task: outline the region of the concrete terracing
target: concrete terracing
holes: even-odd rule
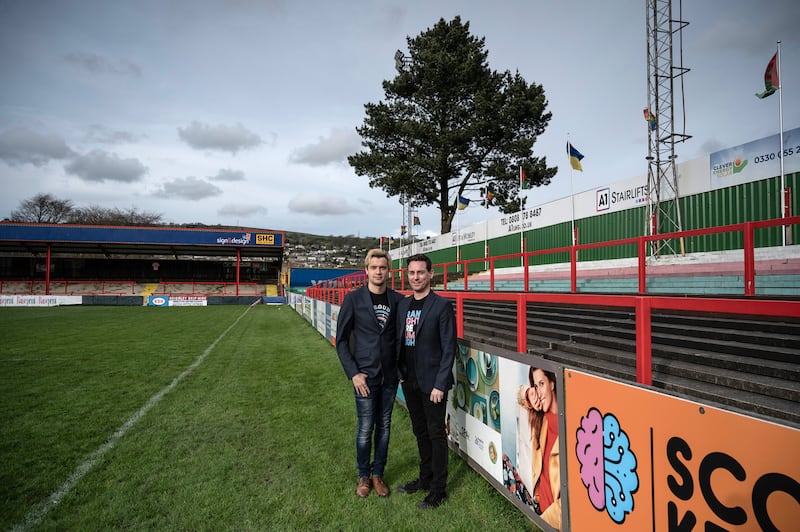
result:
[[[654,293],[744,295],[744,254],[742,250],[717,252],[695,253],[682,256],[648,257],[646,261],[647,291]],[[800,297],[800,245],[773,248],[760,248],[755,250],[756,295]],[[638,291],[638,262],[636,258],[590,261],[580,261],[580,255],[577,265],[577,287],[579,292],[629,293]],[[529,266],[529,291],[568,291],[570,287],[570,263]],[[496,269],[494,275],[495,291],[523,291],[524,271],[522,266]],[[468,276],[468,290],[490,290],[490,274],[485,271]],[[463,280],[448,281],[447,290],[464,290]]]

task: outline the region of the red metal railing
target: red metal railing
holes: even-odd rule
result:
[[[98,280],[93,281],[81,280],[49,280],[49,295],[121,295],[136,294],[136,283],[132,281]],[[46,292],[45,287],[47,282],[43,280],[26,280],[22,281],[12,280],[0,281],[0,293],[33,294],[42,294]]]
[[[631,238],[599,243],[577,245],[554,249],[512,254],[496,257],[470,259],[434,265],[434,275],[441,271],[443,278],[443,289],[439,294],[455,301],[457,334],[461,338],[464,334],[463,310],[465,301],[491,301],[514,302],[517,308],[517,352],[527,352],[527,303],[541,303],[630,308],[635,313],[636,341],[636,367],[637,383],[652,385],[652,310],[685,311],[800,319],[800,301],[755,298],[755,271],[754,230],[763,228],[800,223],[800,216],[781,219],[753,222],[653,236]],[[647,244],[654,241],[742,231],[744,244],[743,267],[745,280],[744,297],[721,298],[652,296],[646,294],[646,270],[645,265]],[[636,244],[638,252],[638,287],[640,293],[636,295],[576,294],[577,274],[577,255],[581,250]],[[566,252],[570,255],[571,293],[528,293],[529,260],[532,256]],[[323,282],[305,291],[308,297],[340,305],[345,293],[366,283],[366,276],[361,272]],[[519,293],[494,291],[495,261],[522,258],[524,266],[524,290]],[[489,260],[490,292],[468,292],[469,265],[480,262],[485,264]],[[454,266],[463,268],[464,290],[447,290],[447,271]],[[405,292],[404,269],[392,271],[392,287]],[[398,288],[395,283],[398,276],[402,280]]]
[[[162,281],[159,285],[155,293],[159,294],[182,295],[264,295],[265,289],[263,284],[248,282],[213,282],[191,281],[182,282],[178,281]]]
[[[42,294],[47,293],[51,295],[138,295],[137,282],[131,281],[97,280],[93,281],[81,280],[49,280],[49,292],[46,292],[44,280],[0,280],[0,294]],[[164,281],[158,285],[156,293],[166,295],[264,295],[265,290],[264,285],[259,283],[246,282],[202,282],[198,281],[180,282]]]
[[[634,237],[603,242],[575,245],[544,250],[529,251],[498,256],[460,260],[434,265],[434,275],[442,274],[442,290],[448,291],[448,271],[463,271],[463,290],[469,290],[469,278],[471,265],[481,264],[481,268],[473,268],[474,273],[488,269],[489,279],[489,292],[495,292],[495,266],[498,261],[520,260],[523,265],[523,279],[522,292],[528,292],[532,274],[529,267],[532,257],[568,253],[570,258],[570,293],[577,293],[578,259],[580,251],[628,245],[635,245],[637,249],[637,267],[638,294],[647,294],[647,271],[646,264],[648,244],[664,240],[677,240],[700,236],[728,233],[741,233],[744,252],[742,266],[744,281],[743,296],[756,296],[755,239],[754,234],[756,230],[765,228],[800,224],[800,216],[784,218],[735,224],[724,226],[648,236]],[[317,288],[350,288],[360,286],[366,282],[366,277],[362,271],[345,276],[321,282]],[[405,268],[391,271],[391,287],[400,290],[405,290]]]
[[[461,338],[464,334],[463,306],[465,301],[490,301],[513,302],[517,304],[517,351],[525,353],[527,349],[527,303],[540,303],[627,308],[634,310],[636,333],[636,365],[637,383],[652,385],[652,365],[651,314],[653,310],[688,311],[703,313],[716,313],[786,318],[800,318],[800,301],[744,298],[670,297],[663,296],[539,293],[484,293],[457,291],[440,291],[439,294],[455,301],[457,334]],[[344,295],[351,289],[317,287],[306,289],[307,296],[335,304],[341,304]]]

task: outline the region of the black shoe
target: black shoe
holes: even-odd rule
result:
[[[429,485],[422,483],[418,478],[412,481],[405,484],[400,485],[395,489],[399,493],[413,494],[419,491],[425,491],[429,490]]]
[[[444,502],[447,497],[446,493],[442,492],[431,492],[418,506],[418,508],[423,510],[427,509],[431,509],[435,508],[439,506]]]

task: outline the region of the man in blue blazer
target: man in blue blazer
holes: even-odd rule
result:
[[[398,383],[395,348],[394,310],[402,296],[387,286],[391,261],[389,255],[381,249],[371,249],[364,260],[368,284],[347,294],[342,302],[337,321],[336,344],[337,352],[344,371],[353,384],[357,418],[356,445],[356,459],[358,475],[356,494],[360,497],[367,497],[372,489],[381,497],[389,496],[389,489],[383,478],[388,452],[391,419]],[[373,458],[372,453],[373,432],[375,445]]]
[[[433,275],[431,260],[424,253],[409,257],[407,265],[409,284],[413,291],[412,296],[402,299],[398,305],[396,315],[398,367],[404,394],[419,452],[419,477],[397,488],[398,492],[411,493],[426,489],[429,493],[419,506],[422,510],[436,508],[445,500],[448,471],[448,449],[445,423],[447,395],[454,382],[452,370],[457,347],[454,314],[452,303],[431,290],[431,282]]]

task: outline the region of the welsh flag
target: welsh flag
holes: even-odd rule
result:
[[[779,87],[779,81],[777,59],[777,51],[776,53],[769,62],[764,75],[765,91],[761,93],[756,93],[756,96],[761,99],[765,98],[775,93]]]
[[[523,190],[527,190],[531,188],[531,183],[529,179],[527,177],[521,165],[520,168],[520,188]]]

